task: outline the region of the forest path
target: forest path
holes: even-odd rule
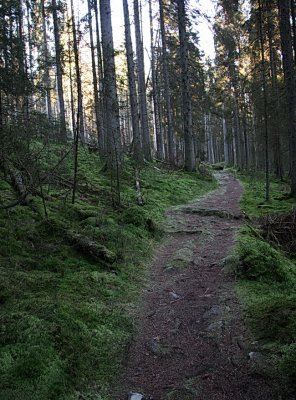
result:
[[[229,255],[234,244],[235,234],[242,223],[239,202],[243,186],[233,177],[225,173],[216,173],[220,184],[218,188],[200,199],[185,205],[172,208],[167,211],[168,220],[167,227],[168,237],[165,243],[158,249],[151,267],[150,278],[143,295],[138,322],[138,332],[132,343],[125,363],[122,382],[114,398],[118,400],[127,399],[129,392],[142,393],[146,400],[261,400],[278,399],[267,379],[256,372],[256,364],[260,358],[256,350],[256,345],[244,324],[238,301],[234,292],[233,278],[223,271],[223,260]],[[144,398],[135,394],[129,398],[135,400]]]

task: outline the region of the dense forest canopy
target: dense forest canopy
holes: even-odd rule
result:
[[[84,143],[97,148],[101,157],[105,158],[107,167],[118,171],[124,154],[131,154],[137,163],[155,158],[191,171],[199,167],[200,162],[224,162],[242,169],[260,169],[266,172],[268,198],[268,173],[274,173],[281,178],[288,174],[291,180],[291,195],[295,195],[295,31],[295,1],[215,1],[215,15],[212,19],[216,54],[214,59],[205,59],[201,50],[198,29],[199,22],[207,17],[197,3],[182,1],[130,1],[116,2],[116,7],[122,7],[122,21],[112,18],[110,1],[89,0],[85,2],[58,0],[29,0],[25,1],[3,0],[0,7],[1,50],[0,57],[0,102],[1,164],[6,165],[8,155],[16,151],[15,142],[29,141],[37,136],[45,140],[74,141],[74,153]],[[125,26],[124,45],[114,48],[113,30],[118,31],[118,24]]]

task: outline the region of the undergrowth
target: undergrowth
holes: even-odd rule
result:
[[[188,201],[215,187],[214,181],[203,179],[196,174],[165,170],[158,164],[147,164],[140,171],[141,185],[146,204],[141,207],[136,204],[132,163],[127,159],[120,179],[122,204],[114,208],[111,204],[110,177],[104,172],[97,156],[81,148],[79,156],[78,190],[76,204],[70,204],[71,192],[69,185],[71,181],[72,159],[71,152],[59,166],[54,182],[43,186],[44,202],[36,196],[30,206],[17,206],[0,211],[0,342],[0,400],[39,400],[110,399],[110,388],[116,379],[124,352],[132,336],[135,306],[144,278],[149,256],[161,236],[165,207]],[[69,231],[80,234],[106,247],[117,258],[114,263],[97,260],[87,254],[83,254],[68,241],[67,235]],[[50,153],[46,153],[39,163],[45,172],[58,161],[65,150],[56,144]],[[15,193],[2,174],[0,178],[0,207],[15,200]]]
[[[246,309],[248,319],[251,327],[261,346],[261,349],[269,360],[270,374],[279,379],[289,391],[295,391],[296,373],[296,276],[295,255],[285,253],[281,248],[265,241],[261,235],[260,226],[251,222],[242,229],[238,239],[238,243],[232,267],[238,279],[237,284],[238,292]],[[285,184],[276,180],[271,181],[271,203],[264,204],[264,178],[240,175],[240,178],[244,184],[245,190],[241,203],[243,211],[254,221],[263,214],[289,212],[296,206],[295,200],[289,199],[287,195],[288,188]]]

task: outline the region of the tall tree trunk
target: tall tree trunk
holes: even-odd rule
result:
[[[157,102],[157,83],[155,59],[154,38],[153,20],[152,11],[152,0],[149,0],[149,12],[150,26],[151,54],[151,72],[152,88],[153,104],[154,118],[154,122],[156,141],[156,156],[158,160],[163,160],[163,138],[160,123],[159,106]]]
[[[75,67],[76,75],[77,97],[77,102],[78,106],[77,113],[78,117],[76,122],[79,126],[79,134],[80,138],[84,143],[85,139],[84,123],[83,104],[83,96],[81,76],[81,72],[79,62],[79,52],[78,45],[76,28],[74,11],[73,0],[71,0],[71,17],[72,25],[73,45],[74,53]]]
[[[178,10],[178,25],[179,29],[180,49],[181,73],[182,82],[183,124],[184,134],[185,156],[185,169],[188,171],[195,171],[195,157],[193,137],[192,126],[192,110],[190,88],[189,76],[188,63],[188,47],[186,29],[186,23],[185,0],[177,0]]]
[[[287,97],[289,120],[289,143],[290,165],[291,191],[291,196],[296,197],[296,93],[295,70],[295,66],[293,56],[293,50],[291,33],[290,14],[290,0],[278,0],[278,6],[279,12],[281,43],[282,51],[283,67]]]
[[[223,106],[223,114],[222,123],[223,137],[224,155],[224,161],[226,165],[230,164],[229,149],[229,136],[227,126],[227,122],[224,113],[224,104]]]
[[[265,150],[265,200],[268,201],[270,200],[270,187],[269,166],[269,140],[268,125],[267,104],[266,81],[266,77],[265,58],[264,49],[263,26],[263,12],[262,7],[261,0],[259,0],[259,39],[260,43],[261,61],[262,86],[263,95],[264,109],[264,128]]]
[[[140,131],[138,113],[138,109],[137,96],[135,75],[134,56],[131,37],[130,20],[129,13],[128,4],[127,0],[123,0],[124,19],[125,25],[125,40],[126,52],[128,71],[129,93],[129,99],[131,110],[131,114],[133,137],[133,152],[134,158],[137,163],[141,163],[143,160],[143,156],[141,148],[140,135]]]
[[[107,151],[106,126],[106,120],[104,100],[103,91],[103,67],[101,47],[100,39],[101,35],[100,36],[99,17],[97,0],[93,0],[94,9],[95,13],[96,33],[96,38],[97,60],[98,78],[99,98],[100,124],[101,130],[98,139],[99,147],[101,156],[105,156]]]
[[[120,165],[121,157],[121,144],[120,131],[119,108],[116,85],[114,50],[111,16],[110,0],[100,0],[100,12],[102,35],[102,44],[103,56],[104,74],[103,85],[105,104],[106,125],[107,131],[107,161],[108,167],[117,173],[117,178],[119,179],[117,171]]]
[[[49,56],[47,39],[46,18],[45,8],[44,4],[44,0],[41,0],[42,25],[43,43],[43,47],[44,69],[44,77],[43,77],[46,94],[46,105],[47,115],[50,120],[52,117],[52,112],[51,91],[51,87],[49,69]]]
[[[62,139],[66,139],[66,129],[65,108],[64,101],[63,78],[63,74],[61,54],[60,32],[59,27],[57,11],[57,5],[56,0],[52,0],[52,7],[53,21],[54,29],[55,51],[56,68],[57,80],[57,84],[59,104],[59,113],[61,136]]]
[[[267,0],[265,3],[267,8],[268,16],[267,24],[268,34],[269,56],[271,78],[272,94],[272,112],[271,116],[272,120],[271,129],[272,146],[274,163],[274,171],[276,175],[281,179],[283,179],[282,147],[280,136],[279,115],[280,111],[279,96],[279,92],[277,70],[276,54],[277,50],[273,44],[274,36],[274,24],[272,18],[272,10],[270,2]]]
[[[97,133],[98,143],[100,143],[100,137],[103,133],[103,122],[102,113],[100,109],[99,92],[96,66],[95,55],[95,50],[93,34],[92,17],[92,15],[91,0],[87,0],[88,8],[88,20],[90,36],[91,56],[92,67],[93,85],[94,102],[95,108],[95,117],[96,127]]]
[[[167,136],[168,156],[168,160],[171,165],[175,165],[175,150],[173,128],[173,117],[171,99],[171,92],[169,76],[169,72],[167,52],[167,46],[165,30],[164,19],[163,0],[159,0],[160,23],[162,46],[163,73],[164,77],[164,93],[166,108]]]
[[[141,126],[142,140],[142,144],[144,156],[147,161],[151,160],[150,137],[148,119],[147,105],[146,92],[145,71],[144,66],[144,53],[143,46],[141,29],[139,8],[139,4],[138,0],[134,0],[133,6],[134,6],[135,29],[136,43],[137,64],[138,80],[139,102],[140,116]]]

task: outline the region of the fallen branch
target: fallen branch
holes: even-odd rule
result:
[[[94,241],[87,237],[77,233],[71,231],[67,231],[66,234],[68,241],[72,243],[78,250],[87,255],[97,260],[102,260],[108,263],[114,263],[116,259],[116,255],[111,251],[104,246]]]

